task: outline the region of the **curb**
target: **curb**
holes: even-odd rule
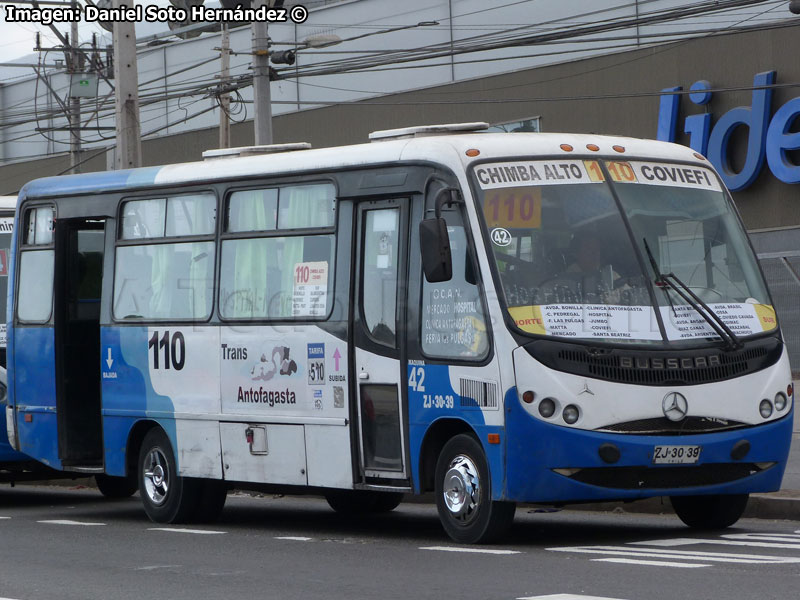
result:
[[[790,492],[783,491],[779,492],[751,495],[746,509],[743,518],[750,518],[780,520],[793,520],[800,521],[800,492]],[[569,505],[563,508],[567,510],[594,511],[625,513],[666,514],[673,515],[675,514],[667,497],[656,497],[629,502],[609,502]],[[536,505],[521,505],[528,507],[534,511],[540,507]]]
[[[782,490],[777,492],[758,494],[751,494],[743,518],[800,521],[800,491]],[[607,512],[641,514],[658,514],[675,515],[668,497],[655,497],[641,500],[574,504],[566,505],[556,510],[564,510]],[[36,482],[25,482],[24,485],[37,485],[81,489],[96,489],[93,478],[82,478],[51,480]],[[417,496],[407,494],[403,502],[422,504],[435,504],[433,492]],[[548,512],[554,510],[551,505],[520,503],[517,510],[528,512]]]

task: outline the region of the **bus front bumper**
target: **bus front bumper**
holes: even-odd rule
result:
[[[520,405],[515,392],[506,396],[507,466],[504,499],[520,502],[561,503],[635,499],[662,496],[709,494],[740,494],[779,490],[786,465],[792,433],[793,409],[785,418],[762,425],[724,432],[687,435],[652,436],[608,433],[576,429],[544,423],[529,415]],[[699,459],[693,464],[653,464],[654,446],[700,446]]]

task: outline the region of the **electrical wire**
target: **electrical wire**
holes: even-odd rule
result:
[[[371,56],[348,60],[334,59],[296,67],[279,71],[285,79],[302,78],[343,73],[352,73],[414,68],[427,68],[452,64],[453,57],[463,54],[529,45],[574,43],[581,44],[607,44],[604,49],[625,50],[635,42],[623,43],[630,39],[652,39],[672,41],[677,36],[697,37],[698,30],[686,32],[670,32],[585,39],[599,31],[612,31],[635,25],[637,28],[645,22],[651,27],[668,27],[671,21],[685,19],[698,14],[713,14],[731,7],[761,4],[765,0],[729,0],[715,2],[709,1],[697,2],[674,9],[654,11],[634,20],[615,17],[586,24],[571,15],[548,22],[521,26],[463,39],[454,44],[450,41],[416,48],[376,52]],[[169,86],[169,91],[156,90],[148,86],[155,83],[159,87],[170,78],[218,59],[214,56],[144,82],[140,103],[143,111],[160,111],[158,104],[177,99],[181,110],[186,110],[181,103],[184,98],[198,95],[213,96],[219,82],[209,81],[207,74],[180,80]],[[570,50],[545,52],[507,57],[494,57],[470,60],[460,59],[458,64],[515,60],[561,54],[585,52],[585,48]],[[107,98],[102,101],[94,98],[94,115],[99,128],[101,120],[113,115],[113,105]],[[239,114],[246,113],[246,104],[238,89],[247,86],[253,77],[248,74],[236,78],[236,100],[232,102]],[[38,89],[39,77],[37,77],[36,92],[34,99],[36,122],[43,117],[52,121],[60,112],[56,109],[38,110]],[[645,0],[640,2],[596,10],[581,16],[600,14],[632,6],[648,4],[657,0]],[[772,2],[773,6],[737,22],[737,25],[754,20],[780,7],[777,2]],[[292,100],[278,103],[308,105],[348,104],[352,102],[299,101]],[[352,90],[297,81],[300,85],[360,93],[379,93],[363,90]],[[408,28],[404,27],[392,29],[383,28],[370,34],[355,35],[351,40]],[[447,63],[430,63],[432,50],[437,58],[451,58]],[[493,7],[492,10],[534,1],[524,0]],[[46,135],[40,130],[41,135],[53,143],[66,143]],[[21,122],[9,123],[4,116],[2,129]],[[477,40],[482,42],[473,48],[465,46],[466,42],[473,43]],[[86,143],[95,143],[99,140],[85,138]],[[227,110],[230,119],[234,113],[232,109]],[[461,18],[471,13],[465,13],[452,18]],[[612,41],[620,41],[614,46],[608,45]],[[408,64],[428,60],[423,64]],[[244,68],[243,63],[233,69]],[[531,31],[540,32],[530,36]],[[422,105],[427,101],[413,103]],[[211,110],[219,105],[218,100]],[[565,24],[571,25],[566,31]],[[586,96],[579,99],[587,99],[592,97]],[[24,109],[19,109],[22,117]],[[363,28],[371,26],[357,25]],[[174,122],[164,126],[173,126]],[[98,136],[103,139],[98,129]]]

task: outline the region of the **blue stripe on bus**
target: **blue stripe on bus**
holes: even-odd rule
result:
[[[110,171],[54,177],[41,178],[28,183],[21,190],[20,195],[29,198],[44,196],[79,194],[93,192],[98,193],[108,191],[144,186],[153,184],[158,173],[163,167],[146,167],[144,168]]]
[[[13,342],[9,343],[9,349],[13,348],[15,352],[9,352],[10,401],[22,408],[23,414],[28,414],[30,421],[22,417],[17,419],[18,435],[21,451],[32,456],[54,468],[61,468],[58,453],[56,402],[56,387],[54,349],[54,329],[50,327],[22,327],[13,329]],[[21,389],[25,390],[24,396],[20,396],[14,392]]]
[[[460,394],[453,389],[450,380],[450,365],[408,365],[406,374],[408,389],[409,441],[414,489],[421,490],[420,468],[421,453],[425,436],[434,424],[443,420],[458,420],[466,424],[475,432],[485,451],[492,479],[492,495],[495,500],[501,499],[503,492],[505,434],[502,427],[486,425],[482,410],[475,408],[465,411],[461,404],[462,400]],[[500,434],[500,444],[487,444],[487,437],[489,433]],[[452,399],[452,405],[448,405],[448,399]],[[412,386],[412,369],[414,373]]]
[[[149,375],[148,328],[144,327],[101,327],[101,372],[103,403],[103,436],[106,474],[122,476],[126,473],[125,452],[120,450],[126,447],[131,430],[136,422],[146,418],[158,422],[165,431],[173,446],[173,450],[179,447],[176,436],[176,426],[174,418],[163,418],[163,414],[174,415],[174,406],[170,398],[157,393],[152,386]],[[172,451],[180,471],[180,452]],[[107,363],[110,348],[112,364]]]
[[[693,494],[740,494],[778,490],[787,462],[793,422],[791,414],[777,421],[743,430],[676,436],[610,434],[576,429],[546,423],[529,415],[520,404],[516,389],[512,388],[506,395],[506,432],[508,441],[506,499],[521,502],[593,501]],[[679,488],[624,489],[596,486],[578,482],[553,472],[553,468],[606,468],[650,465],[653,447],[657,445],[702,445],[702,451],[697,465],[734,463],[730,456],[733,445],[744,437],[751,443],[751,449],[742,463],[777,462],[773,468],[729,483]],[[621,457],[617,463],[609,465],[600,458],[598,450],[602,443],[613,443],[620,449]],[[657,469],[676,465],[653,466]]]

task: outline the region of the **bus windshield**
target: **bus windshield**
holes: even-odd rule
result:
[[[579,160],[555,161],[537,160],[482,164],[473,170],[507,309],[518,328],[528,333],[570,338],[655,343],[678,340],[707,340],[717,337],[712,321],[723,322],[738,338],[777,328],[774,310],[744,232],[714,172],[700,166],[652,162]],[[698,309],[706,305],[713,314],[704,318]]]

